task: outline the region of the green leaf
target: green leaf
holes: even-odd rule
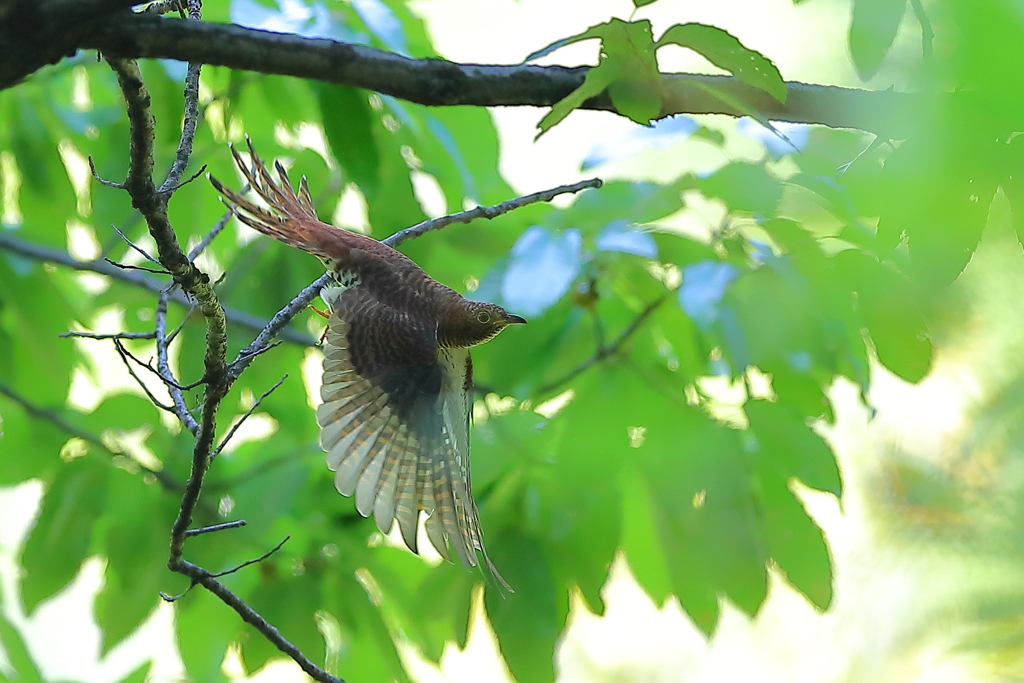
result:
[[[113,466],[97,457],[84,456],[64,465],[45,495],[41,511],[25,547],[22,563],[27,572],[22,585],[22,593],[27,612],[31,611],[39,601],[59,591],[74,577],[91,546],[95,525],[106,510],[106,498]]]
[[[373,129],[374,115],[369,106],[367,92],[356,88],[340,85],[318,83],[313,86],[318,98],[325,133],[333,156],[368,197],[375,195],[379,189],[381,160]]]
[[[322,607],[320,576],[314,573],[294,576],[279,562],[265,560],[259,567],[264,579],[247,599],[250,606],[277,628],[282,635],[314,662],[323,662],[325,655],[325,642],[316,625],[315,612]],[[259,668],[271,657],[280,656],[280,651],[261,634],[247,626],[247,637],[243,643],[242,652],[247,669],[252,672]]]
[[[876,72],[894,41],[907,6],[906,0],[854,0],[849,35],[849,45],[854,64],[862,80],[869,80]]]
[[[790,477],[797,477],[808,486],[840,495],[842,491],[840,477],[835,458],[826,443],[804,423],[802,416],[788,409],[783,405],[762,400],[754,400],[747,403],[744,409],[750,421],[750,429],[756,438],[759,452],[763,454],[766,462],[784,480]]]
[[[652,4],[658,0],[633,0],[634,6],[638,8],[646,6]]]
[[[619,113],[639,123],[646,125],[661,112],[661,85],[649,20],[626,22],[614,18],[609,22],[593,27],[584,33],[559,42],[559,47],[581,40],[598,37],[602,39],[602,51],[598,65],[589,69],[582,86],[556,104],[538,125],[541,135],[590,98],[599,94],[607,88],[612,101]],[[550,46],[537,54],[546,54],[557,47]]]
[[[864,322],[869,331],[879,359],[885,366],[906,380],[912,382],[920,381],[930,369],[933,353],[933,344],[923,313],[913,294],[912,283],[905,277],[867,255],[853,250],[848,250],[836,255],[833,260],[844,281],[856,292]]]
[[[15,674],[13,680],[19,683],[40,683],[43,679],[30,655],[23,637],[0,613],[0,647],[5,655],[9,665]],[[5,673],[4,668],[0,666],[0,674]]]
[[[500,554],[496,551],[494,560],[503,568],[503,574],[510,585],[522,587],[515,594],[504,595],[495,590],[487,590],[485,596],[487,614],[498,638],[502,653],[514,677],[522,683],[536,683],[553,680],[554,643],[564,625],[559,616],[559,600],[567,602],[567,591],[556,586],[543,546],[536,538],[524,535],[509,535],[504,539]]]
[[[769,173],[762,164],[731,163],[723,167],[710,177],[699,181],[697,185],[707,197],[721,197],[733,210],[769,214],[774,212],[782,196],[782,187],[780,181]]]
[[[766,92],[780,102],[786,103],[786,84],[776,66],[765,56],[744,46],[738,39],[726,31],[717,27],[696,23],[676,24],[666,30],[656,44],[657,49],[671,43],[691,49],[703,56],[716,66],[730,72],[742,82]]]
[[[753,615],[765,597],[767,588],[765,563],[768,558],[767,544],[760,526],[756,498],[750,486],[750,472],[740,445],[738,432],[724,428],[691,407],[677,406],[659,423],[648,427],[644,443],[637,451],[637,463],[651,492],[658,532],[666,556],[673,587],[686,611],[703,630],[710,633],[718,619],[718,595],[727,595],[736,605]]]
[[[584,40],[599,38],[603,38],[609,28],[617,22],[622,23],[621,20],[613,19],[612,21],[594,26],[579,34],[558,40],[532,53],[525,58],[523,64],[548,55],[561,48]]]
[[[162,491],[157,483],[145,483],[142,477],[115,469],[110,476],[106,513],[97,524],[105,537],[104,548],[107,560],[104,589],[96,598],[96,620],[103,630],[104,651],[109,650],[137,627],[160,601],[159,591],[167,587],[170,576],[166,571],[168,547],[167,531],[179,504],[175,498]]]
[[[237,639],[242,629],[242,623],[237,614],[207,590],[191,590],[187,595],[175,602],[175,624],[178,647],[191,680],[218,681],[223,679],[221,668],[228,646]],[[181,581],[176,591],[187,589],[189,583]]]
[[[962,131],[946,126],[933,131],[942,138],[957,136],[944,145],[935,146],[917,138],[906,141],[886,160],[882,176],[885,182],[877,231],[879,249],[895,249],[905,236],[910,262],[907,273],[928,291],[935,293],[956,279],[972,257],[986,225],[989,209],[996,184],[991,172],[999,152],[998,146],[980,132]]]
[[[590,68],[587,72],[583,84],[567,96],[555,104],[549,113],[542,118],[538,125],[539,130],[538,137],[564,119],[569,113],[578,108],[588,99],[596,96],[603,92],[614,79],[620,76],[615,66],[606,59],[602,59],[597,66]]]
[[[653,501],[649,485],[633,467],[624,469],[622,480],[623,516],[621,546],[634,577],[656,604],[660,604],[672,594],[673,588],[664,548],[658,533],[658,510]]]
[[[832,578],[830,557],[823,533],[813,522],[787,485],[787,481],[780,473],[770,457],[755,458],[755,469],[757,473],[757,488],[763,513],[764,532],[769,554],[793,585],[805,595],[821,610],[827,609],[832,599]]]

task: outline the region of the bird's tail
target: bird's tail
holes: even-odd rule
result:
[[[226,187],[213,176],[209,177],[210,182],[222,196],[226,205],[242,223],[285,243],[327,259],[333,256],[326,251],[329,242],[336,248],[338,230],[320,221],[316,214],[305,177],[301,178],[297,193],[293,187],[285,170],[279,162],[274,162],[280,181],[276,183],[247,136],[246,140],[253,167],[248,167],[233,144],[230,149],[237,165],[247,180],[249,185],[269,207],[264,208]]]

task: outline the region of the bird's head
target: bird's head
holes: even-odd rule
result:
[[[466,305],[457,312],[457,320],[449,320],[441,332],[439,341],[444,345],[455,347],[467,347],[484,343],[497,335],[502,329],[511,324],[526,324],[526,320],[518,315],[510,314],[498,305],[484,302],[466,301]]]

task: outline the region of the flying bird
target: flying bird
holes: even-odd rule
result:
[[[260,206],[211,177],[210,181],[240,221],[267,235],[319,257],[333,278],[320,294],[330,309],[324,343],[322,402],[316,412],[322,446],[340,494],[355,497],[356,510],[365,517],[373,515],[377,526],[386,535],[396,521],[405,545],[417,554],[417,528],[422,515],[429,541],[448,562],[456,554],[467,567],[484,566],[503,587],[512,591],[487,556],[471,486],[469,429],[473,394],[472,364],[469,349],[492,338],[508,325],[527,322],[494,304],[469,300],[430,277],[414,261],[380,241],[326,224],[318,219],[304,176],[295,191],[283,167],[276,162],[276,182],[247,139],[252,165],[251,169],[232,146],[235,163],[267,207]]]

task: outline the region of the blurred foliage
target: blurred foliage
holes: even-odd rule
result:
[[[715,628],[721,597],[754,614],[765,598],[768,565],[776,566],[820,609],[831,603],[830,560],[824,539],[793,493],[794,481],[841,496],[842,484],[832,454],[812,426],[834,419],[825,390],[838,375],[868,387],[871,356],[910,382],[929,372],[936,334],[954,313],[946,290],[974,255],[995,195],[1008,198],[1020,236],[1024,198],[1017,76],[1024,44],[1024,17],[1009,0],[943,1],[928,4],[936,37],[919,69],[931,87],[960,94],[921,106],[914,135],[898,142],[821,126],[784,139],[765,129],[765,156],[662,184],[616,181],[564,208],[536,204],[486,223],[448,228],[402,246],[428,273],[472,297],[493,300],[531,317],[528,327],[507,332],[474,352],[478,385],[473,465],[481,518],[493,559],[517,593],[486,592],[486,609],[510,668],[522,683],[552,680],[552,653],[575,589],[598,612],[607,569],[620,548],[652,598],[674,594],[703,630]],[[129,332],[151,331],[155,296],[120,282],[94,279],[4,252],[0,258],[0,485],[40,478],[48,491],[23,555],[26,609],[65,586],[88,554],[106,556],[106,582],[96,615],[111,648],[157,604],[157,590],[178,594],[188,586],[166,570],[166,538],[191,461],[191,441],[133,389],[103,394],[92,410],[69,404],[71,377],[103,378],[84,343],[57,336],[112,312]],[[342,640],[337,672],[354,682],[406,678],[392,641],[403,638],[437,659],[446,641],[464,642],[472,592],[483,579],[457,565],[430,565],[386,543],[335,489],[316,445],[316,427],[298,368],[308,350],[285,344],[256,360],[226,399],[222,431],[283,374],[291,376],[260,408],[275,429],[220,456],[209,474],[196,524],[245,518],[247,527],[189,541],[187,558],[215,572],[259,555],[290,534],[281,553],[224,579],[316,662],[328,656],[322,624],[336,621]],[[226,144],[248,134],[267,158],[277,157],[308,178],[320,216],[330,221],[343,195],[364,202],[373,236],[380,238],[424,219],[415,179],[433,178],[449,211],[507,200],[514,194],[498,172],[498,139],[487,111],[463,107],[430,109],[347,87],[206,67],[193,167],[235,179]],[[0,94],[0,164],[5,232],[41,245],[84,250],[122,261],[133,254],[109,226],[146,245],[145,229],[124,193],[85,180],[84,154],[107,179],[123,179],[128,163],[128,124],[114,76],[94,55],[83,52]],[[718,28],[677,24],[654,43],[649,24],[615,19],[541,51],[586,38],[603,40],[602,66],[541,124],[544,130],[606,86],[624,114],[646,123],[659,112],[654,46],[682,44],[782,100],[786,94],[774,65]],[[322,271],[316,260],[231,225],[203,256],[226,305],[267,318]],[[208,2],[207,18],[255,23],[278,20],[295,32],[353,40],[419,57],[434,55],[422,23],[400,0],[316,6],[303,20],[253,2]],[[214,597],[195,591],[177,603],[178,645],[192,679],[218,681],[225,648],[237,640],[250,670],[277,653]],[[849,39],[855,65],[865,78],[879,69],[904,14],[901,2],[854,0]],[[157,166],[169,167],[180,130],[182,65],[147,61],[142,65],[157,120]],[[177,191],[169,213],[183,244],[195,244],[224,212],[204,181]],[[203,322],[176,306],[169,324],[184,325],[174,349],[183,382],[201,377]],[[671,219],[699,199],[725,207],[728,218],[701,237],[682,232]],[[0,640],[21,675],[33,675],[19,636],[0,620]],[[231,352],[250,342],[253,330],[231,326]],[[741,397],[727,406],[714,386],[737,389]],[[312,313],[293,324],[302,331],[320,324]],[[128,346],[145,359],[153,345],[141,340]],[[722,135],[699,129],[707,144],[723,144]]]

